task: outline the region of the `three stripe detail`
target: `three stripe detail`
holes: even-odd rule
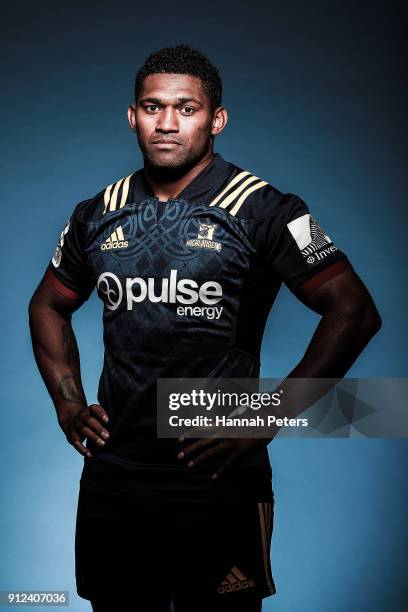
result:
[[[255,191],[267,185],[267,182],[263,181],[249,172],[247,171],[243,171],[233,178],[220,194],[208,205],[211,206],[217,206],[220,208],[227,209],[232,216],[235,216],[249,195]]]
[[[104,194],[104,209],[103,214],[117,210],[121,209],[125,206],[129,192],[130,181],[132,174],[106,187]]]

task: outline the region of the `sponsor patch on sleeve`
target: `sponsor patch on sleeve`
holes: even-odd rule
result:
[[[320,262],[332,253],[338,250],[331,239],[314,219],[310,214],[306,214],[286,224],[297,245],[303,257],[308,265],[312,266]]]
[[[64,245],[65,240],[65,236],[69,230],[70,224],[70,219],[66,224],[61,234],[54,254],[52,258],[52,263],[57,269],[60,265],[62,256],[62,249]]]

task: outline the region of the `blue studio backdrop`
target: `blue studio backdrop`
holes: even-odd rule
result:
[[[224,83],[224,102],[230,112],[229,126],[216,143],[217,152],[284,191],[298,193],[309,205],[314,216],[347,255],[372,294],[383,319],[383,326],[347,375],[351,377],[407,377],[405,353],[407,333],[406,246],[405,102],[403,88],[403,15],[397,4],[336,2],[274,2],[166,3],[102,2],[31,3],[16,1],[4,8],[2,29],[3,65],[2,236],[2,421],[0,453],[2,496],[0,519],[1,572],[0,590],[47,589],[70,590],[72,611],[90,610],[90,605],[75,594],[73,545],[76,505],[82,457],[66,442],[33,358],[28,329],[27,304],[52,254],[61,231],[75,204],[142,165],[136,138],[127,126],[126,109],[132,98],[134,75],[147,54],[164,46],[184,42],[200,48],[220,69]],[[407,448],[406,440],[364,439],[275,439],[270,446],[276,502],[271,562],[278,593],[264,602],[264,612],[393,611],[404,610],[408,540],[406,482]],[[269,318],[262,349],[262,376],[283,378],[301,358],[319,319],[283,287]],[[102,360],[102,307],[95,294],[74,317],[88,402],[94,401]]]

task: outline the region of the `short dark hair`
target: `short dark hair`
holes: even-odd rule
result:
[[[144,79],[151,74],[163,73],[176,74],[186,74],[200,78],[203,84],[205,90],[209,97],[213,109],[221,105],[222,95],[222,81],[218,70],[210,61],[206,56],[196,49],[190,46],[182,44],[174,47],[166,47],[149,55],[140,69],[137,74],[135,84],[135,100],[137,101]]]

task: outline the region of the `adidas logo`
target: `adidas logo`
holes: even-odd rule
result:
[[[124,239],[124,234],[120,225],[116,230],[112,232],[111,236],[101,245],[101,250],[107,250],[124,248],[128,248],[128,241]]]
[[[235,565],[230,571],[217,589],[217,593],[221,594],[238,591],[250,588],[256,585],[253,579],[248,579]]]

